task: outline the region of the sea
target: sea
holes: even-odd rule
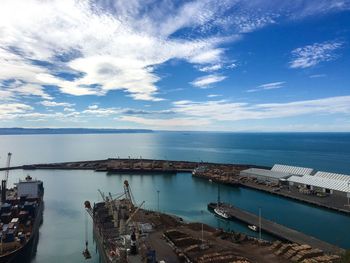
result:
[[[321,171],[350,174],[350,133],[238,133],[192,132],[149,132],[143,133],[94,134],[0,135],[0,168],[6,165],[7,151],[12,153],[11,165],[15,165],[115,158],[150,158],[168,160],[180,160],[272,166],[277,163],[282,164],[309,167]],[[137,203],[145,202],[145,209],[159,210],[178,216],[189,222],[203,222],[212,226],[245,233],[256,237],[256,233],[249,230],[246,225],[238,222],[229,222],[218,218],[207,210],[207,204],[217,200],[218,185],[202,179],[193,177],[188,173],[180,173],[176,175],[163,174],[118,174],[108,175],[104,172],[77,170],[73,171],[65,170],[10,170],[9,187],[28,174],[44,182],[45,192],[44,199],[45,203],[44,220],[39,232],[39,240],[34,257],[27,261],[32,263],[85,262],[82,253],[87,238],[92,258],[89,262],[96,263],[101,261],[93,239],[91,219],[87,215],[84,209],[84,201],[88,200],[92,203],[102,201],[97,189],[107,193],[121,193],[123,189],[123,181],[128,179]],[[347,249],[350,249],[350,216],[323,209],[253,190],[226,186],[220,186],[221,200],[257,214],[260,207],[263,217]],[[272,236],[262,235],[265,239],[273,240]],[[157,194],[159,190],[159,204]]]

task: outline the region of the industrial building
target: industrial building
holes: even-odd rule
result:
[[[289,177],[294,176],[298,176],[309,175],[314,173],[314,169],[310,168],[299,167],[293,166],[283,165],[279,164],[275,164],[271,169],[272,170],[264,169],[252,168],[241,171],[239,175],[247,177],[252,177],[261,182],[265,182],[278,183],[281,181],[286,181]]]
[[[247,169],[240,172],[240,176],[255,178],[258,182],[269,183],[273,183],[293,187],[301,188],[316,192],[332,195],[335,195],[350,198],[350,177],[349,175],[317,171],[311,168],[299,167],[276,164],[270,169],[272,170],[253,168]]]
[[[290,186],[301,187],[318,192],[350,198],[350,176],[346,175],[334,174],[330,173],[318,172],[313,176],[305,175],[301,177],[297,176],[292,176],[287,179]]]
[[[283,165],[279,164],[275,164],[272,168],[271,171],[279,172],[284,173],[295,175],[303,176],[304,175],[313,175],[315,172],[315,170],[311,168],[300,167],[294,166]]]
[[[268,182],[277,183],[282,179],[286,179],[294,174],[284,173],[270,170],[254,168],[249,168],[251,169],[244,170],[240,172],[240,175],[243,176],[248,177],[252,177],[256,179],[261,182]]]

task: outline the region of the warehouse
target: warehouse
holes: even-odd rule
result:
[[[240,174],[241,176],[250,177],[256,178],[258,181],[263,182],[267,182],[278,183],[280,179],[286,179],[291,176],[293,174],[278,172],[265,169],[251,168],[250,169],[244,170],[240,172]]]
[[[305,175],[301,177],[299,176],[292,176],[287,179],[290,186],[301,187],[313,191],[318,192],[350,198],[350,180],[339,180],[325,177]]]
[[[314,176],[322,178],[332,179],[337,180],[347,181],[350,182],[350,177],[349,175],[333,173],[318,171],[320,172],[317,172]]]
[[[315,170],[311,168],[300,167],[294,166],[283,165],[279,164],[275,164],[272,168],[271,171],[286,173],[290,174],[303,176],[304,175],[313,175],[315,172]]]
[[[294,175],[295,176],[309,175],[315,172],[312,168],[308,168],[300,167],[275,164],[272,168],[271,170],[265,169],[252,168],[245,170],[241,171],[240,174],[242,176],[255,178],[260,182],[265,182],[278,183],[285,180]]]

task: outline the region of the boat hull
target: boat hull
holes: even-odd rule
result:
[[[44,202],[42,201],[41,200],[38,210],[33,228],[34,230],[28,242],[18,249],[9,254],[2,256],[0,256],[0,263],[29,263],[34,256],[35,258],[39,237],[39,228],[42,223],[43,219]]]

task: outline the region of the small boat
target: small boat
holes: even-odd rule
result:
[[[226,219],[229,219],[230,217],[225,211],[223,208],[218,207],[217,206],[214,210],[215,213],[219,216]]]
[[[209,179],[209,182],[212,182],[212,179]]]
[[[253,225],[248,225],[248,228],[253,231],[256,232],[257,232],[258,229],[257,226]]]

